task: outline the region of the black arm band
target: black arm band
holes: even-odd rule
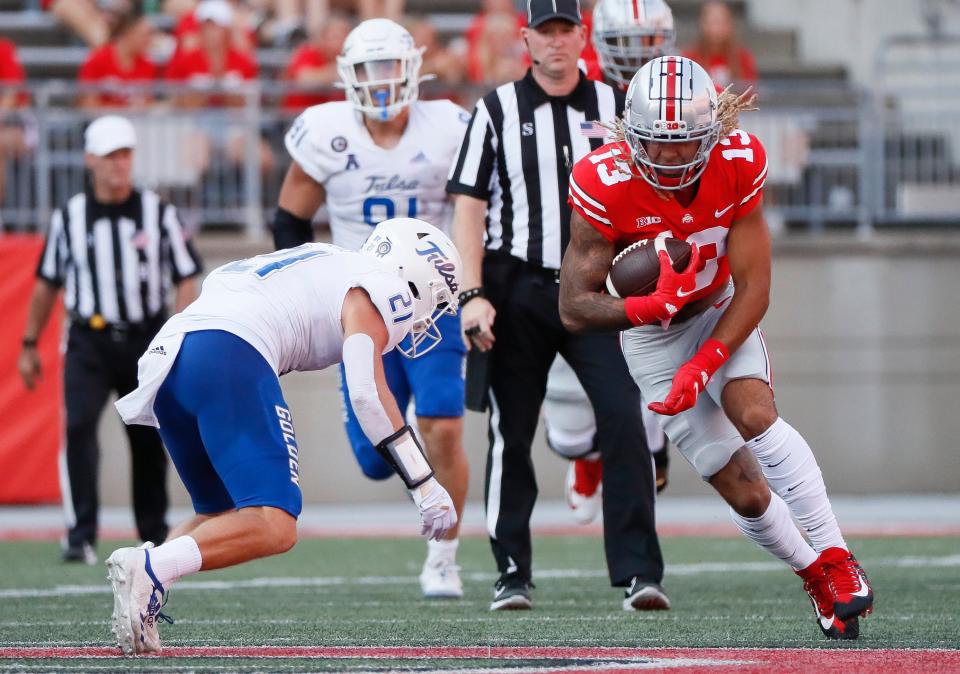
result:
[[[483,297],[485,296],[483,287],[477,287],[462,291],[459,296],[459,307],[462,307],[471,300],[478,297]]]
[[[274,245],[276,249],[292,248],[313,241],[312,222],[308,219],[300,218],[279,206],[274,217],[273,230]]]
[[[434,472],[419,443],[416,436],[411,427],[407,425],[375,446],[378,453],[402,478],[408,490],[412,490],[426,482],[434,476]]]

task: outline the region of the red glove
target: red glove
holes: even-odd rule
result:
[[[648,409],[658,414],[672,416],[691,408],[695,405],[698,395],[702,392],[713,375],[729,358],[729,351],[722,342],[710,338],[692,358],[678,369],[674,376],[671,389],[663,402],[653,402],[648,405]]]
[[[693,243],[688,266],[681,272],[676,272],[673,268],[669,256],[666,251],[661,250],[658,255],[660,263],[660,272],[655,291],[648,296],[630,297],[625,299],[624,306],[627,317],[636,326],[644,325],[660,321],[668,321],[688,303],[696,288],[696,274],[700,259],[698,247]]]

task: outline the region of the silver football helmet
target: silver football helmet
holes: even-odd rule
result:
[[[407,30],[398,24],[387,19],[378,18],[364,21],[351,31],[344,42],[342,52],[337,58],[337,70],[348,98],[357,111],[375,120],[386,121],[395,117],[405,107],[418,98],[420,83],[430,77],[420,77],[423,49],[415,46],[413,38]]]
[[[636,71],[653,58],[673,53],[675,49],[675,33],[673,15],[669,6],[662,0],[598,0],[593,12],[592,41],[602,69],[607,79],[626,89]]]
[[[720,138],[721,124],[718,118],[718,98],[716,88],[711,78],[701,66],[688,58],[676,56],[665,56],[652,59],[635,74],[628,88],[623,118],[624,135],[631,151],[631,157],[641,176],[656,189],[675,190],[691,185],[698,179],[705,169],[711,152]],[[649,143],[681,143],[699,140],[699,146],[693,158],[685,163],[669,164],[655,163],[648,154]]]
[[[403,342],[396,347],[402,354],[410,358],[421,356],[436,346],[443,338],[436,323],[442,315],[457,315],[463,265],[458,251],[447,235],[431,224],[415,218],[394,218],[379,223],[359,251],[377,259],[396,273],[408,284],[412,297],[413,324],[408,345]]]

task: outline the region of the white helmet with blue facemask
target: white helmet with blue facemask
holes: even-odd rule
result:
[[[371,119],[379,121],[387,121],[397,116],[403,108],[418,98],[420,82],[432,78],[420,76],[423,49],[416,46],[412,37],[406,29],[391,20],[378,18],[365,21],[352,30],[346,39],[341,53],[337,58],[337,69],[348,98],[357,110]]]

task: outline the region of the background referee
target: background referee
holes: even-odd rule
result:
[[[531,449],[551,365],[558,350],[571,365],[592,401],[597,420],[597,443],[603,457],[605,551],[612,585],[628,587],[624,609],[669,608],[661,586],[663,563],[654,523],[654,491],[651,461],[640,419],[639,394],[629,375],[615,334],[573,336],[564,330],[558,312],[558,282],[561,259],[569,239],[568,175],[575,162],[603,143],[601,139],[582,136],[580,123],[595,120],[612,121],[623,106],[622,95],[603,83],[587,80],[577,66],[586,39],[577,0],[529,0],[525,38],[533,66],[523,79],[500,87],[478,101],[446,189],[455,195],[454,238],[464,260],[463,329],[473,348],[489,352],[490,447],[486,478],[487,526],[500,575],[490,610],[531,608],[531,543],[529,520],[537,494]],[[469,376],[474,382],[477,374],[474,357]]]
[[[104,116],[92,122],[85,132],[85,162],[90,174],[86,189],[53,213],[30,304],[18,368],[28,389],[42,372],[36,347],[37,339],[47,321],[61,287],[65,287],[65,303],[70,323],[64,374],[66,418],[66,480],[61,477],[68,530],[62,559],[96,563],[99,450],[97,432],[99,418],[111,390],[122,396],[137,387],[137,361],[166,317],[166,297],[172,281],[176,286],[176,307],[179,311],[197,296],[195,277],[201,272],[201,262],[186,237],[175,209],[149,190],[135,190],[132,181],[133,153],[136,142],[133,125],[121,116]],[[157,429],[144,426],[124,426],[129,438],[132,455],[134,513],[139,536],[144,541],[163,542],[167,533],[166,458]]]

